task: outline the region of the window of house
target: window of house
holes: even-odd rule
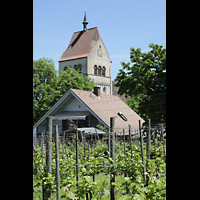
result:
[[[77,70],[77,72],[78,70],[80,74],[81,72],[81,70],[82,66],[83,65],[79,64]]]
[[[95,127],[99,124],[100,124],[98,120],[92,115],[90,115],[90,127]]]
[[[75,64],[73,68],[77,71],[78,66],[76,65]]]
[[[80,64],[76,65],[74,65],[74,68],[77,72],[78,70],[80,74],[81,72],[82,65]]]
[[[100,75],[102,75],[102,70],[101,66],[99,66],[98,71],[98,75],[102,76]]]
[[[97,55],[100,57],[102,57],[102,49],[98,49],[97,51]]]
[[[65,66],[64,69],[64,71],[68,69],[68,67],[72,68],[70,64],[69,66]]]
[[[105,76],[106,72],[106,68],[104,67],[103,66],[102,72],[102,76]]]
[[[94,74],[97,75],[97,65],[95,65],[94,68]]]
[[[62,131],[68,130],[68,120],[62,120]]]

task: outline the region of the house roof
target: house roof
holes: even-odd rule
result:
[[[100,97],[96,96],[93,92],[74,89],[69,89],[50,109],[33,127],[33,129],[37,127],[41,124],[43,123],[47,116],[54,116],[62,111],[61,109],[67,107],[63,105],[65,105],[74,97],[88,108],[88,111],[98,119],[102,124],[108,128],[109,126],[110,128],[110,117],[115,117],[115,127],[116,131],[122,131],[122,129],[128,129],[128,125],[130,124],[132,129],[139,129],[139,120],[141,120],[141,125],[145,121],[135,112],[118,97],[113,95],[100,94]],[[119,116],[118,117],[118,112],[122,112],[124,116],[129,120],[125,121]]]
[[[68,47],[63,53],[59,61],[64,61],[74,59],[86,57],[88,56],[93,46],[97,41],[101,37],[97,27],[93,27],[95,28],[87,29],[87,31],[83,31],[75,32],[72,37]]]
[[[109,128],[110,124],[110,117],[115,117],[115,128],[120,130],[125,129],[127,129],[129,124],[130,124],[132,129],[139,129],[139,120],[141,120],[141,124],[145,121],[134,111],[117,96],[112,95],[100,94],[100,98],[96,96],[93,92],[74,89],[70,89],[84,104],[104,122]],[[118,112],[122,112],[124,116],[129,120],[125,121],[119,116],[118,117]]]

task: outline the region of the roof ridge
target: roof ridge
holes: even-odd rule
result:
[[[117,95],[113,95],[105,94],[101,93],[100,96],[111,98],[117,98],[114,100],[121,100]],[[91,91],[89,91],[77,89],[69,88],[73,91],[74,90],[83,92],[87,92],[94,93]]]
[[[82,30],[74,32],[74,33],[83,32],[87,32],[85,31]],[[94,27],[92,28],[87,29],[88,32],[89,30],[97,28],[98,30],[98,27]]]

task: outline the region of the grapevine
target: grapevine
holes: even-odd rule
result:
[[[60,175],[61,195],[61,199],[86,199],[86,193],[89,199],[110,199],[110,186],[109,181],[111,174],[110,169],[112,160],[108,151],[108,145],[104,142],[99,141],[95,144],[88,144],[86,141],[86,147],[90,147],[88,155],[88,148],[87,151],[86,156],[84,156],[84,145],[80,142],[78,143],[79,149],[78,148],[79,160],[79,188],[77,188],[76,175],[76,160],[75,158],[76,154],[73,142],[64,145],[60,144],[59,157]],[[120,141],[116,141],[115,146],[115,173],[116,177],[115,186],[116,200],[123,196],[127,199],[166,199],[166,165],[165,158],[161,144],[157,140],[156,147],[156,156],[152,155],[146,172],[146,176],[148,179],[148,184],[147,186],[143,179],[143,167],[140,146],[138,141],[133,143],[132,146],[133,158],[131,158],[130,147],[129,143],[126,141],[126,154],[124,156],[123,145],[120,145]],[[52,174],[45,174],[45,155],[43,159],[44,167],[42,164],[42,155],[40,146],[36,146],[36,151],[33,152],[33,185],[35,193],[34,192],[35,200],[37,195],[41,198],[42,188],[42,184],[51,184],[52,192],[52,199],[56,199],[55,191],[56,189],[55,168],[55,145],[53,142],[52,163]],[[151,146],[151,152],[154,152],[154,146]],[[144,144],[144,152],[146,152],[146,148]],[[145,155],[145,161],[147,158],[146,153]]]

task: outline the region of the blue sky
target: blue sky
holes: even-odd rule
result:
[[[54,61],[56,70],[58,70],[58,61],[68,45],[74,32],[82,30],[82,22],[84,17],[85,7],[87,14],[88,28],[98,27],[100,34],[112,61],[111,67],[112,73],[112,80],[114,80],[120,68],[122,68],[120,62],[130,62],[130,47],[141,48],[142,52],[146,52],[151,49],[147,46],[151,43],[166,46],[166,0],[125,0],[121,1],[111,0],[78,0],[74,1],[68,0],[33,0],[33,61],[43,57],[48,58],[52,58]]]

